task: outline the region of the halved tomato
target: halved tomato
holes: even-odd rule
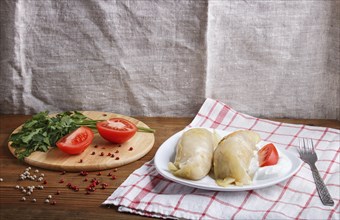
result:
[[[277,164],[279,157],[276,147],[275,148],[274,144],[270,143],[261,148],[258,152],[259,166],[261,167],[265,166],[269,166]]]
[[[99,134],[105,139],[113,143],[117,143],[119,144],[123,143],[127,141],[134,136],[137,131],[137,129],[136,125],[129,121],[125,119],[121,118],[112,118],[110,119],[105,121],[99,122],[96,124]]]
[[[77,129],[71,133],[63,137],[59,140],[58,140],[56,144],[59,149],[64,152],[70,154],[79,154],[83,152],[91,143],[94,137],[94,134],[90,128],[83,126]]]

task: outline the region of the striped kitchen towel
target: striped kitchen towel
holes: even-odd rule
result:
[[[308,165],[304,163],[292,177],[284,181],[269,187],[253,190],[233,192],[210,191],[194,188],[170,181],[158,174],[153,161],[148,162],[131,174],[127,179],[103,204],[118,206],[118,211],[128,212],[145,216],[163,218],[206,219],[335,219],[340,219],[340,181],[339,160],[340,131],[336,129],[283,123],[257,118],[238,112],[221,102],[211,99],[207,99],[192,122],[188,127],[205,127],[231,131],[246,129],[253,130],[259,134],[264,141],[271,142],[288,150],[298,157],[297,150],[300,138],[309,138],[313,140],[319,160],[316,165],[335,203],[333,207],[323,206],[317,193],[311,171]]]

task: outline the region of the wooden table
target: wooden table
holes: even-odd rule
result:
[[[22,115],[0,115],[0,141],[1,145],[0,154],[0,176],[3,180],[0,184],[0,219],[68,219],[148,219],[144,217],[118,212],[116,207],[107,208],[101,205],[104,200],[118,187],[122,184],[125,179],[135,170],[153,158],[159,146],[168,138],[173,134],[181,130],[192,121],[192,118],[166,118],[156,117],[152,118],[144,117],[135,117],[156,130],[155,136],[156,140],[153,149],[146,156],[135,162],[118,168],[116,172],[112,170],[107,170],[101,171],[101,176],[97,176],[99,172],[89,172],[88,179],[95,177],[99,179],[102,178],[109,186],[105,189],[97,189],[93,194],[87,195],[84,188],[90,184],[84,181],[84,177],[79,175],[79,173],[67,173],[63,175],[57,171],[51,171],[33,167],[31,171],[39,170],[39,174],[44,173],[46,182],[43,190],[35,190],[31,196],[25,196],[27,201],[21,201],[23,194],[20,190],[14,188],[16,185],[25,186],[37,184],[35,182],[23,181],[18,180],[19,175],[24,172],[28,165],[20,162],[12,156],[8,149],[7,145],[8,137],[12,131],[32,116]],[[289,119],[270,119],[276,121],[327,127],[340,129],[340,125],[339,121],[333,120],[311,120]],[[69,189],[65,186],[69,181],[73,184],[77,184],[80,189],[77,193]],[[51,201],[56,201],[55,205],[48,204],[43,202],[50,194],[52,197]],[[107,175],[110,172],[117,177],[115,180],[110,179]],[[36,198],[37,202],[32,202],[32,198]],[[59,183],[62,178],[65,183]],[[59,191],[59,195],[55,194]]]

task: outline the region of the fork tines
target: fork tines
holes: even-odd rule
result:
[[[301,138],[303,139],[299,139],[298,153],[299,152],[301,154],[310,153],[314,154],[315,152],[313,140],[311,139]]]

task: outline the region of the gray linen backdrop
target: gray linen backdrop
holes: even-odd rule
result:
[[[206,98],[218,99],[236,110],[259,117],[321,118],[340,119],[340,74],[339,70],[340,54],[340,2],[327,0],[163,0],[0,0],[0,7],[0,75],[0,113],[31,114],[41,111],[89,110],[106,111],[135,116],[194,116]]]

